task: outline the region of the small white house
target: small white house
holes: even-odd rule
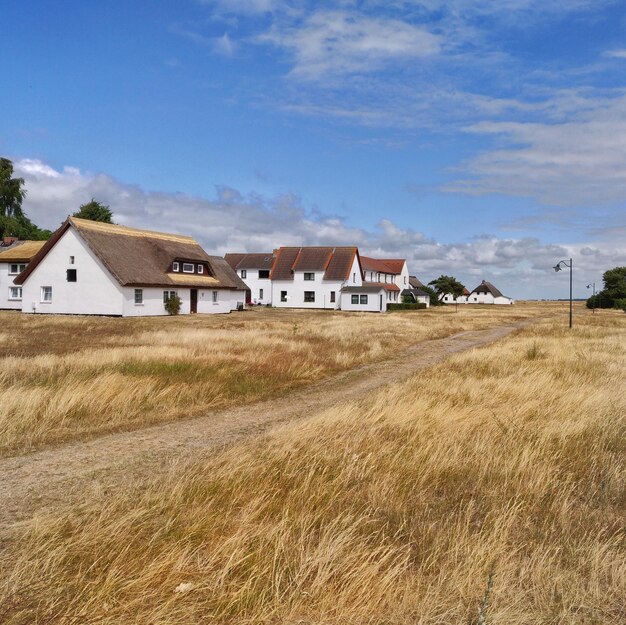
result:
[[[514,304],[514,300],[505,296],[492,284],[484,280],[467,296],[466,304],[485,304],[506,305],[510,305]]]
[[[400,291],[411,288],[408,267],[405,259],[380,259],[363,256],[360,257],[364,275],[364,281],[375,283],[394,284],[398,287]]]
[[[246,286],[223,258],[208,255],[192,237],[149,231],[69,217],[15,279],[15,284],[22,287],[22,312],[30,313],[83,314],[125,316],[166,315],[165,302],[176,294],[182,301],[181,314],[200,313],[226,313],[244,306]]]
[[[467,297],[471,294],[464,286],[463,293],[460,295],[455,297],[454,294],[450,293],[440,294],[439,297],[440,301],[446,304],[462,304],[467,303]]]
[[[0,246],[0,309],[5,309],[22,310],[22,286],[14,284],[14,279],[25,269],[27,265],[36,254],[44,245],[46,241],[20,241],[13,239],[3,241],[4,244]]]
[[[270,274],[274,263],[275,257],[272,253],[229,253],[224,256],[226,261],[246,285],[248,289],[246,301],[248,304],[261,305],[272,305],[272,290],[270,278]]]

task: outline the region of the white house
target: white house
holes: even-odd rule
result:
[[[4,240],[0,248],[0,309],[22,310],[22,286],[14,284],[14,280],[26,267],[31,260],[43,246],[46,241],[19,241],[12,238]]]
[[[466,303],[471,304],[485,304],[506,305],[510,305],[514,304],[514,300],[505,296],[492,284],[484,280],[467,296]]]
[[[248,288],[246,302],[250,304],[265,305],[272,305],[272,291],[270,278],[270,274],[274,263],[275,257],[273,253],[230,253],[225,255],[225,260],[238,275]]]
[[[28,313],[83,314],[128,316],[167,315],[164,305],[168,298],[177,295],[182,301],[181,313],[226,313],[244,306],[246,286],[223,258],[208,255],[192,237],[149,231],[69,217],[15,279],[15,284],[22,287],[22,311]]]
[[[446,304],[456,304],[454,303],[462,304],[467,303],[467,298],[471,293],[464,287],[462,295],[456,297],[451,293],[439,294],[439,300]]]
[[[363,256],[361,256],[361,262],[364,274],[364,280],[368,282],[391,284],[395,284],[401,291],[410,288],[410,278],[407,264],[405,259],[379,259]]]

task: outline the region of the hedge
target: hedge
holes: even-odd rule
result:
[[[425,303],[396,303],[387,305],[387,310],[391,311],[398,310],[415,310],[426,309],[427,307]]]

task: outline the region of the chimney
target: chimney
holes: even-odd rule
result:
[[[2,245],[5,247],[11,246],[13,244],[18,240],[18,238],[13,236],[7,236],[2,238]]]

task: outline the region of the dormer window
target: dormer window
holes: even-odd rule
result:
[[[194,264],[190,263],[183,263],[182,270],[183,268],[183,273],[194,273]]]
[[[180,270],[179,262],[173,262],[173,272],[179,272]]]
[[[203,274],[204,272],[204,266],[200,264],[198,265],[197,266],[197,270],[198,274]]]

